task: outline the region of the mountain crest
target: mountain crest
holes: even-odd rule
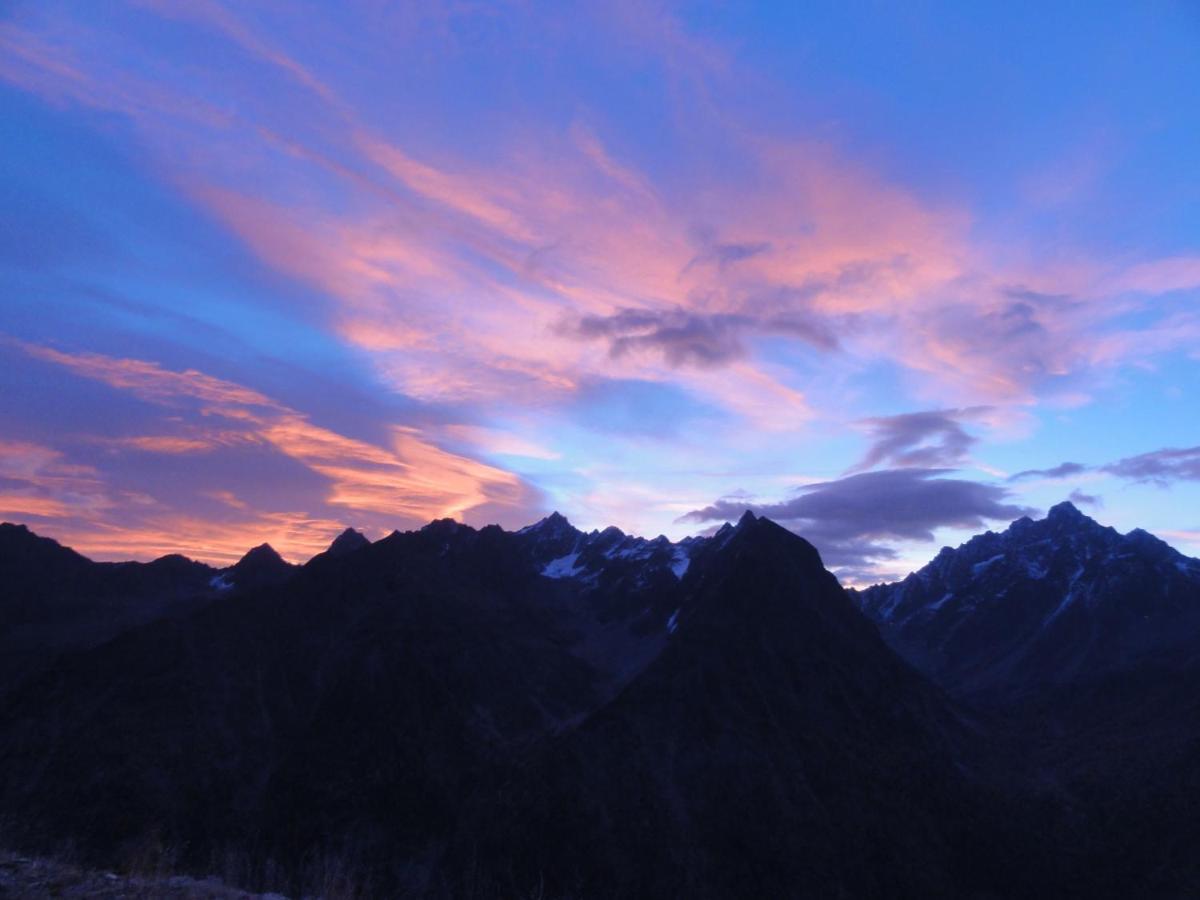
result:
[[[219,578],[223,584],[246,588],[279,583],[287,579],[296,567],[286,562],[269,543],[263,543],[251,549],[235,564],[225,571]]]
[[[371,543],[364,534],[348,526],[331,544],[327,552],[334,556],[343,556]]]
[[[552,513],[533,524],[520,529],[516,534],[535,534],[547,536],[556,536],[577,531],[567,518],[557,511],[553,511]]]
[[[1047,521],[1063,524],[1069,523],[1084,524],[1099,524],[1083,513],[1071,501],[1063,501],[1049,508],[1047,515]]]
[[[247,551],[234,567],[267,565],[286,564],[284,560],[270,544],[265,542],[256,546]]]
[[[986,532],[953,549],[943,549],[932,562],[899,583],[876,586],[858,594],[861,607],[910,661],[952,690],[1022,690],[1036,685],[1098,675],[1133,664],[1139,658],[1180,652],[1200,634],[1200,561],[1188,560],[1164,542],[1140,529],[1124,535],[1084,514],[1068,501],[1052,506],[1043,520],[1018,519],[1003,533]]]

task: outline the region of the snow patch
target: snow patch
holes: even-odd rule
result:
[[[1046,577],[1048,573],[1047,567],[1035,560],[1028,560],[1024,563],[1027,576],[1033,580],[1040,580]]]
[[[974,576],[979,576],[982,572],[995,563],[1005,558],[1005,554],[1001,553],[986,560],[972,566],[972,571]]]
[[[233,584],[227,580],[227,573],[222,573],[212,577],[209,581],[209,586],[214,589],[220,591],[226,591],[233,588]]]
[[[897,608],[903,600],[908,588],[907,580],[891,590],[891,596],[888,602],[881,604],[878,610],[879,619],[885,622],[890,622]]]
[[[604,556],[610,559],[642,559],[648,557],[653,552],[653,548],[647,546],[645,542],[636,542],[630,546],[624,546],[620,544],[615,545],[604,552]]]
[[[1069,581],[1067,591],[1063,599],[1055,609],[1043,622],[1043,627],[1047,626],[1060,616],[1063,612],[1071,606],[1075,599],[1075,587],[1076,583],[1084,572],[1084,566],[1080,565]]]
[[[686,548],[682,547],[676,547],[671,564],[671,569],[677,579],[682,579],[690,566],[690,559]]]
[[[570,578],[579,575],[583,570],[582,566],[576,566],[580,552],[574,552],[550,561],[541,571],[544,576],[554,579]]]
[[[928,608],[931,610],[939,610],[943,605],[954,597],[954,592],[947,592],[938,600],[931,604]]]
[[[677,608],[669,617],[666,625],[668,632],[672,634],[675,633],[678,627],[678,617],[681,610]]]

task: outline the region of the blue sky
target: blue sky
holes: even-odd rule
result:
[[[105,4],[49,2],[7,4],[0,16],[0,358],[0,513],[102,558],[143,558],[178,550],[221,562],[266,539],[301,560],[349,524],[375,536],[442,516],[517,527],[557,508],[579,525],[676,536],[710,529],[742,507],[763,510],[811,539],[847,580],[899,575],[973,532],[1068,498],[1117,528],[1148,527],[1190,554],[1200,553],[1200,153],[1200,14],[1194,4],[584,4],[170,3],[160,0]]]

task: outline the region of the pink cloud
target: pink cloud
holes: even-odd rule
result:
[[[440,448],[412,428],[393,428],[391,446],[383,448],[313,424],[307,416],[246,387],[192,370],[176,372],[147,361],[108,357],[97,354],[71,354],[43,347],[23,345],[27,353],[157,404],[173,405],[182,399],[199,399],[207,404],[206,411],[241,425],[240,439],[270,446],[329,480],[326,502],[333,506],[384,514],[402,522],[416,523],[442,517],[469,519],[477,508],[509,509],[522,519],[536,498],[532,491],[511,473]],[[38,474],[58,463],[55,452],[20,444],[10,457]],[[195,448],[186,438],[148,439],[136,437],[123,442],[139,450],[172,454]],[[30,457],[35,449],[44,456]]]
[[[1125,290],[1151,294],[1159,294],[1183,290],[1200,288],[1200,257],[1189,256],[1174,257],[1135,264],[1114,278],[1112,288],[1119,291]]]
[[[73,515],[95,516],[111,508],[113,503],[95,467],[70,462],[61,451],[32,442],[0,440],[0,479],[12,485],[0,492],[0,514],[18,517],[57,518]]]
[[[85,34],[48,15],[0,27],[0,77],[56,103],[77,103],[127,116],[169,179],[270,267],[315,289],[331,330],[368,358],[390,386],[417,400],[487,407],[501,401],[535,417],[569,404],[582,385],[601,378],[668,383],[764,432],[798,431],[840,409],[822,409],[812,395],[883,360],[895,364],[916,396],[956,405],[1084,402],[1097,375],[1195,341],[1197,322],[1186,310],[1137,328],[1122,323],[1127,315],[1152,308],[1142,295],[1185,289],[1200,283],[1200,268],[1192,257],[1136,261],[1119,271],[1096,259],[1033,264],[1033,250],[986,245],[973,231],[973,213],[964,203],[933,201],[848,154],[839,143],[763,133],[706,106],[707,88],[739,78],[727,53],[695,36],[670,14],[625,3],[601,18],[622,52],[663,64],[693,93],[681,124],[720,130],[738,170],[720,166],[721,155],[649,172],[625,156],[584,109],[572,123],[515,124],[484,150],[450,152],[365,114],[327,77],[321,41],[310,43],[307,56],[285,48],[281,36],[212,0],[181,7],[155,0],[144,5],[167,20],[198,24],[256,62],[254,79],[203,68],[171,88],[114,61],[103,48],[117,45],[151,72],[173,70],[156,48],[122,43],[120,35]],[[34,355],[159,404],[191,399],[330,480],[330,504],[468,516],[472,508],[521,505],[523,486],[511,474],[449,451],[429,435],[396,434],[392,447],[376,447],[321,429],[306,416],[251,390],[196,372],[171,372],[149,363],[37,348]],[[731,315],[746,323],[737,349],[708,371],[647,346],[622,354],[563,325],[629,312],[682,313],[700,321]],[[128,446],[156,452],[199,452],[204,435],[128,437]],[[835,338],[822,343],[763,325],[789,316]],[[258,81],[265,65],[297,96],[277,106]],[[502,454],[495,439],[461,433],[454,444]],[[446,481],[444,491],[415,471],[415,458]],[[813,361],[818,377],[796,375],[788,363]]]

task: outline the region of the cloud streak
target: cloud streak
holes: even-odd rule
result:
[[[1099,466],[1091,466],[1069,461],[1050,468],[1025,470],[1009,476],[1009,482],[1035,478],[1054,480],[1071,478],[1088,473],[1099,473],[1138,483],[1150,483],[1163,487],[1182,481],[1200,481],[1200,446],[1187,448],[1168,447],[1131,456]]]
[[[1051,479],[1061,479],[1073,477],[1089,471],[1089,467],[1079,463],[1067,461],[1053,467],[1045,469],[1030,469],[1021,471],[1009,476],[1008,481],[1017,481],[1034,478]]]
[[[6,430],[96,469],[70,492],[27,481],[3,485],[9,505],[59,517],[85,505],[148,522],[118,485],[178,479],[180,524],[266,511],[323,521],[359,513],[372,525],[433,515],[512,517],[542,501],[646,519],[656,529],[736,485],[767,496],[816,472],[855,475],[957,468],[993,461],[1000,422],[1028,424],[1032,460],[1047,459],[1040,442],[1061,410],[1110,401],[1119,387],[1141,395],[1120,416],[1131,436],[1161,393],[1200,360],[1200,253],[1175,231],[1185,213],[1174,189],[1191,171],[1115,166],[1079,133],[1030,88],[1007,125],[1019,173],[977,147],[992,80],[961,83],[962,106],[914,102],[923,65],[939,86],[952,60],[911,44],[887,12],[852,25],[887,41],[907,68],[892,84],[887,62],[870,53],[825,56],[844,31],[837,12],[804,23],[812,52],[779,54],[778,18],[706,17],[686,8],[576,8],[510,3],[495,16],[453,5],[405,9],[352,1],[295,12],[285,4],[236,5],[224,0],[94,5],[48,0],[22,5],[0,24],[0,104],[23,128],[9,131],[13,201],[2,210],[0,268],[16,275],[0,328],[27,343],[22,365],[115,388],[126,421],[77,421],[70,404],[13,404]],[[1008,486],[1032,498],[1051,480],[1092,474],[1152,485],[1194,480],[1189,433],[1155,422],[1150,455],[1122,442],[1108,465],[1019,470]],[[1157,57],[1121,77],[1101,102],[1125,108],[1129,151],[1176,160],[1182,134],[1142,127],[1149,109],[1174,122],[1188,106],[1163,86],[1186,83]],[[1097,56],[1091,43],[1055,75],[1062,109],[1093,107]],[[295,503],[253,494],[264,473],[303,484]],[[861,458],[846,454],[847,429],[866,434]],[[865,549],[885,559],[891,537],[867,537]],[[1142,203],[1162,226],[1124,220]],[[1069,440],[1053,452],[1075,459],[1090,451]],[[201,336],[178,311],[184,305],[210,331]],[[871,87],[869,104],[843,90],[860,82]],[[5,392],[39,385],[17,372]],[[77,387],[85,415],[97,388]],[[246,509],[213,499],[229,491]]]
[[[1136,482],[1149,482],[1165,486],[1177,481],[1200,481],[1200,446],[1188,448],[1165,448],[1121,459],[1102,468],[1104,472]]]
[[[738,499],[721,500],[683,515],[685,521],[700,523],[735,520],[747,509],[780,522],[810,540],[821,552],[827,563],[854,577],[868,573],[875,562],[895,558],[895,550],[885,542],[900,540],[930,542],[936,529],[948,527],[979,530],[994,521],[1008,521],[1033,511],[1010,501],[1009,491],[999,486],[946,476],[952,470],[933,468],[903,468],[861,473],[831,481],[803,485],[792,498],[773,503],[751,503]]]
[[[799,312],[762,318],[741,314],[702,314],[679,309],[661,311],[625,309],[608,316],[584,316],[576,324],[562,328],[565,333],[587,340],[601,340],[607,343],[609,356],[616,360],[641,351],[658,352],[671,367],[715,368],[750,356],[746,338],[753,334],[784,336],[797,339],[825,352],[838,348],[838,338],[826,325]]]
[[[408,427],[392,427],[390,447],[374,445],[316,425],[305,415],[254,390],[194,370],[174,371],[145,360],[110,357],[95,353],[73,354],[44,347],[25,345],[26,353],[156,404],[176,406],[185,401],[201,401],[201,415],[222,418],[241,442],[267,445],[329,480],[327,502],[334,506],[389,515],[399,524],[416,524],[442,517],[469,519],[478,509],[487,509],[489,516],[506,509],[523,516],[537,507],[537,493],[512,473],[439,448]],[[141,436],[118,440],[114,444],[148,452],[174,454],[198,450],[203,441],[187,437],[159,436],[148,439]],[[38,476],[53,463],[27,453],[20,460]]]
[[[848,469],[850,473],[865,471],[884,464],[894,467],[949,467],[961,463],[978,439],[967,432],[963,426],[963,420],[970,420],[990,411],[985,406],[975,408],[917,412],[862,420],[859,424],[866,429],[873,442],[861,461]]]

